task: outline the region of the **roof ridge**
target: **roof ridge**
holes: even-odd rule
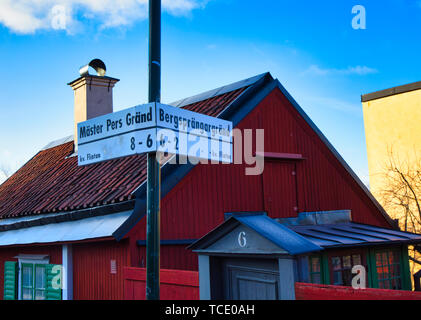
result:
[[[223,86],[207,91],[170,103],[168,104],[175,107],[182,107],[205,100],[236,90],[245,87],[249,86],[255,83],[270,73],[266,72],[261,74],[245,79]]]
[[[55,140],[54,140],[49,143],[40,150],[41,151],[42,151],[53,148],[66,143],[70,142],[74,140],[74,136],[72,135],[59,139]]]
[[[183,107],[190,104],[209,99],[219,95],[233,91],[244,87],[249,86],[255,83],[268,74],[270,74],[269,71],[261,74],[245,79],[223,86],[219,87],[215,89],[204,92],[170,103],[168,104],[177,107]],[[74,136],[70,135],[60,139],[54,140],[50,142],[39,151],[42,151],[70,142],[74,140]]]

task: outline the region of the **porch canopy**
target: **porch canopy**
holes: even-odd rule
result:
[[[48,243],[72,242],[93,239],[113,237],[115,232],[127,221],[134,210],[129,210],[121,212],[101,215],[91,215],[87,214],[85,219],[82,215],[71,214],[67,213],[61,214],[50,214],[46,215],[8,219],[0,220],[0,246],[7,246]]]
[[[421,243],[421,235],[402,231],[351,222],[350,211],[344,211],[300,214],[298,218],[272,219],[264,213],[233,213],[227,214],[228,219],[214,230],[192,244],[189,248],[200,253],[215,253],[211,245],[216,239],[221,238],[233,230],[235,226],[243,225],[250,229],[261,237],[281,248],[289,255],[298,255],[325,250],[331,248],[338,248],[385,245],[408,245]]]
[[[421,243],[421,235],[417,234],[367,225],[349,222],[345,223],[326,225],[311,225],[289,226],[290,229],[304,237],[308,240],[324,248],[328,248],[362,246],[388,245],[393,244],[416,244]]]

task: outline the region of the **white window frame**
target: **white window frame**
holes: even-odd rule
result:
[[[22,278],[21,269],[22,271],[22,264],[34,264],[32,265],[39,264],[49,264],[49,258],[44,255],[38,257],[34,256],[29,259],[30,258],[22,258],[18,256],[18,263],[19,267],[18,278],[18,300],[22,300],[21,284]]]

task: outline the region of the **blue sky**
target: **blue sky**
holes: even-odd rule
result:
[[[362,110],[360,99],[361,94],[421,80],[419,54],[421,50],[421,3],[415,0],[385,0],[381,1],[333,0],[310,1],[284,0],[165,0],[162,30],[162,102],[170,102],[268,71],[284,85],[361,178],[366,182],[368,174]],[[118,110],[146,102],[147,96],[147,67],[148,29],[146,0],[0,0],[0,164],[14,171],[32,157],[35,153],[49,142],[73,134],[73,92],[66,84],[78,77],[78,68],[94,58],[101,58],[107,65],[107,75],[121,79],[114,90],[114,107]],[[362,4],[366,10],[366,30],[352,29],[352,7]]]

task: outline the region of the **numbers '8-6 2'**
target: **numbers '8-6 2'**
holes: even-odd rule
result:
[[[148,148],[151,148],[153,144],[153,141],[150,134],[149,134],[147,138],[146,144]],[[132,149],[130,150],[135,150],[136,144],[135,145],[136,140],[135,142],[135,137],[132,137],[130,141],[131,143],[130,148]]]

